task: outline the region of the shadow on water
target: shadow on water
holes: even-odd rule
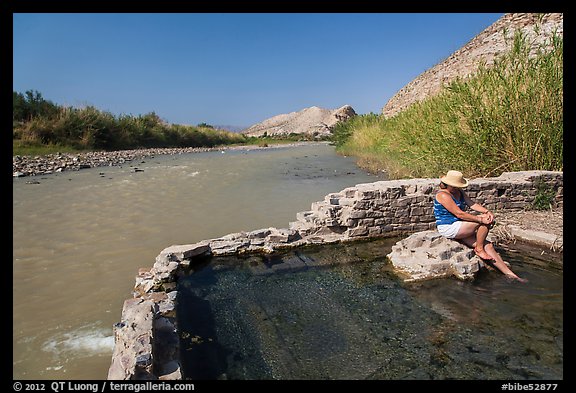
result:
[[[178,298],[179,308],[186,310],[186,314],[195,317],[179,319],[180,340],[182,349],[181,357],[186,359],[188,370],[187,378],[195,380],[207,380],[216,379],[226,371],[226,357],[228,352],[216,339],[216,328],[213,311],[210,301],[204,299],[206,292],[201,288],[208,288],[217,284],[218,279],[211,266],[210,258],[202,259],[189,271],[194,277],[194,289],[186,284],[180,286],[187,288],[186,295]]]
[[[189,372],[187,376],[191,379],[215,379],[225,371],[226,365],[226,351],[222,347],[215,339],[216,335],[214,319],[209,301],[200,298],[196,296],[189,296],[182,300],[182,307],[195,316],[193,323],[183,321],[181,329],[184,332],[181,337],[182,342],[186,343],[186,351],[190,351],[190,355],[186,357]]]
[[[498,272],[485,270],[472,283],[450,278],[406,284],[397,278],[385,256],[397,239],[381,239],[374,241],[294,250],[271,258],[262,256],[215,258],[179,280],[178,313],[181,336],[181,358],[186,379],[472,379],[563,379],[562,265],[525,251],[503,250],[503,254],[520,274],[529,278],[529,284],[511,282]]]

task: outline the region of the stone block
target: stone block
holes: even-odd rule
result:
[[[341,191],[345,198],[354,198],[358,190],[356,187],[348,187]]]
[[[352,198],[340,198],[339,201],[339,205],[342,206],[354,206],[356,202],[356,200]]]
[[[249,239],[263,239],[267,237],[272,231],[272,228],[269,228],[265,229],[261,229],[252,231],[247,233],[248,240]],[[297,216],[298,218],[298,214],[302,214],[297,212]],[[253,240],[251,244],[254,244]]]
[[[166,260],[171,261],[181,261],[185,259],[189,259],[195,256],[203,254],[209,252],[209,244],[205,241],[203,242],[187,245],[175,245],[168,247],[161,251],[160,255],[156,259],[158,263],[159,257],[162,261]]]
[[[348,236],[351,237],[365,236],[368,235],[369,231],[370,230],[366,227],[357,227],[353,228],[349,228],[347,232]]]
[[[144,300],[136,298],[126,300],[123,306],[121,322],[114,325],[115,348],[112,357],[112,363],[108,373],[108,379],[119,380],[126,380],[139,378],[144,379],[152,375],[152,348],[154,312],[154,302],[151,300]]]
[[[366,188],[367,189],[359,189],[356,194],[356,198],[360,200],[371,200],[375,199],[380,198],[380,192],[379,190]]]

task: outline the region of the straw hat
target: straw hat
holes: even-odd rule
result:
[[[459,188],[463,188],[468,186],[468,180],[464,178],[462,173],[458,171],[453,170],[449,170],[445,176],[441,177],[441,181],[446,184],[455,187]]]

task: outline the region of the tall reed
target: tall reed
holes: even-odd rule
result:
[[[519,30],[514,36],[511,50],[496,60],[492,66],[481,65],[472,77],[453,81],[437,95],[415,104],[392,118],[372,114],[358,116],[337,127],[334,137],[339,153],[358,156],[360,164],[375,170],[384,170],[391,178],[410,177],[437,177],[449,168],[460,170],[469,176],[495,176],[505,171],[534,170],[563,170],[563,38],[553,35],[548,50],[542,44],[534,56],[529,55],[531,43]]]

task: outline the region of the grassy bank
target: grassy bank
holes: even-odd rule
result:
[[[260,146],[289,143],[305,140],[312,140],[304,135],[293,135],[281,137],[254,137],[218,129],[204,123],[197,126],[170,124],[163,121],[154,113],[137,116],[115,116],[110,113],[101,111],[93,107],[79,108],[60,107],[43,99],[39,93],[27,92],[26,96],[15,93],[13,128],[13,155],[44,155],[59,152],[108,151],[147,148],[198,147],[210,147],[232,145],[256,145]]]
[[[549,51],[540,50],[537,56],[529,57],[530,44],[522,34],[516,33],[512,50],[500,58],[490,67],[481,66],[476,74],[468,79],[454,81],[439,94],[414,105],[394,117],[386,119],[381,115],[370,114],[358,116],[336,127],[334,140],[340,153],[358,157],[360,165],[374,171],[384,170],[392,178],[419,177],[438,177],[449,168],[461,170],[467,176],[496,176],[504,171],[539,170],[563,170],[563,39],[557,36],[552,39],[553,49]]]
[[[14,120],[13,127],[13,154],[44,154],[55,151],[120,150],[128,149],[160,147],[210,147],[229,144],[246,143],[247,138],[241,134],[215,129],[209,125],[193,126],[169,124],[160,119],[155,113],[137,116],[115,116],[110,113],[101,111],[93,107],[79,108],[59,107],[50,114],[38,114],[28,119]]]

